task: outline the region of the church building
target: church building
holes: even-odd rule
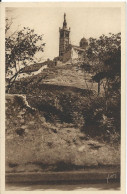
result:
[[[67,27],[66,15],[64,12],[64,16],[63,27],[61,28],[59,28],[59,57],[62,62],[68,62],[66,61],[75,62],[82,61],[84,56],[85,51],[88,45],[88,41],[84,38],[81,39],[79,45],[79,46],[74,45],[70,44],[70,28]]]

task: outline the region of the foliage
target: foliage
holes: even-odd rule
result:
[[[86,52],[85,57],[85,62],[83,68],[87,71],[93,74],[92,79],[93,81],[98,83],[98,94],[100,94],[100,86],[102,86],[104,90],[105,103],[105,107],[107,110],[107,103],[109,99],[110,98],[116,93],[120,93],[120,84],[121,64],[121,35],[120,33],[116,34],[111,34],[110,32],[109,36],[107,36],[103,35],[99,37],[99,39],[90,38],[89,41],[89,45]]]
[[[120,102],[121,74],[121,35],[120,33],[116,34],[111,34],[110,32],[109,36],[107,36],[103,35],[99,37],[99,39],[90,38],[89,41],[89,45],[86,51],[84,58],[84,63],[82,66],[85,72],[88,72],[92,74],[92,78],[93,82],[97,82],[98,84],[98,96],[96,100],[96,96],[94,100],[95,101],[91,101],[88,112],[84,112],[84,115],[87,115],[86,123],[84,127],[84,130],[88,132],[86,133],[91,133],[91,135],[100,134],[104,134],[106,138],[107,137],[115,136],[115,137],[120,135]],[[100,96],[100,88],[102,89],[103,87],[103,93],[102,91]],[[99,105],[98,107],[98,102],[96,101],[99,101]],[[96,132],[95,128],[97,128]],[[114,134],[117,133],[117,135]]]
[[[121,35],[120,33],[116,34],[111,34],[110,32],[109,36],[103,35],[98,38],[100,39],[89,38],[89,46],[87,50],[87,55],[86,53],[89,63],[93,65],[91,67],[94,73],[94,71],[98,71],[97,72],[101,70],[102,70],[107,66],[104,66],[105,61],[109,61],[107,60],[111,58],[110,57],[120,49],[121,41]]]
[[[9,30],[12,23],[12,20],[10,23],[8,19],[6,19],[6,26],[5,33],[6,31],[5,45],[6,49],[5,53],[6,61],[6,77],[8,77],[9,78],[8,83],[8,89],[9,89],[16,79],[19,74],[22,73],[23,68],[29,64],[30,63],[34,61],[34,57],[35,53],[39,51],[43,52],[44,50],[45,43],[42,42],[42,35],[40,35],[36,34],[34,30],[27,27],[28,28],[24,27],[23,29],[16,31],[10,35],[8,37],[8,30]]]

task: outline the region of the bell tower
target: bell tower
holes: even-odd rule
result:
[[[59,28],[59,56],[64,56],[62,55],[66,52],[68,45],[69,47],[69,42],[70,28],[68,30],[67,25],[66,19],[66,15],[64,12],[64,18],[63,27],[61,28]]]

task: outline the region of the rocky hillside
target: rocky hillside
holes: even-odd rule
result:
[[[20,79],[22,80],[16,82],[14,86],[12,87],[10,93],[29,93],[38,87],[38,90],[40,86],[44,84],[55,85],[65,86],[76,87],[81,89],[92,90],[95,92],[97,92],[97,83],[93,83],[91,80],[91,74],[85,73],[83,71],[80,66],[79,66],[76,64],[64,64],[60,66],[51,66],[43,70],[43,72],[39,73],[40,74],[30,76],[25,78]]]
[[[47,106],[47,110],[43,108],[40,110],[37,105],[37,100],[33,108],[31,99],[22,95],[15,95],[7,94],[6,97],[6,172],[27,172],[54,171],[71,170],[75,170],[87,168],[111,166],[119,166],[120,162],[120,149],[119,145],[110,144],[96,138],[93,138],[81,131],[80,128],[75,126],[74,122],[60,122],[56,120],[56,123],[51,122],[51,117],[48,122],[46,115],[46,111],[50,112]],[[64,108],[62,101],[53,106],[61,109],[61,113],[63,112]],[[51,106],[49,96],[45,93]]]

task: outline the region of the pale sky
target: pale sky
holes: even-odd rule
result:
[[[31,8],[27,7],[23,8],[14,8],[6,8],[6,16],[10,18],[14,18],[12,27],[12,31],[18,28],[29,27],[35,30],[35,32],[40,34],[44,34],[43,38],[46,45],[44,49],[44,53],[38,53],[38,57],[42,56],[45,59],[49,58],[52,59],[59,55],[59,27],[62,27],[63,21],[63,17],[65,11],[66,14],[67,26],[71,28],[70,39],[72,44],[78,45],[82,37],[88,38],[90,37],[97,38],[103,34],[107,35],[109,33],[116,33],[121,32],[121,12],[120,8],[116,8],[112,7],[107,8],[99,7],[101,8],[93,7],[57,7],[45,7],[37,8],[39,7]]]

